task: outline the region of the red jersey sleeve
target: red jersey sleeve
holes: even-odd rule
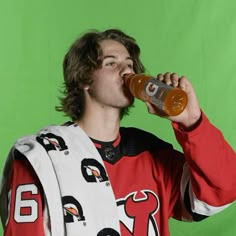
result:
[[[18,236],[20,231],[20,235],[29,236],[44,236],[43,219],[43,198],[41,197],[42,189],[38,179],[32,167],[29,162],[25,159],[15,159],[12,164],[11,174],[8,181],[8,218],[6,224],[4,228],[4,236]]]
[[[175,134],[178,141],[182,147],[190,173],[191,184],[194,195],[195,193],[196,198],[212,206],[219,207],[233,202],[236,198],[236,156],[234,151],[225,140],[221,132],[209,122],[205,115],[202,113],[202,119],[199,125],[193,131],[185,132],[175,123],[173,123]]]

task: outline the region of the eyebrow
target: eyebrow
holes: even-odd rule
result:
[[[117,59],[117,57],[113,55],[107,55],[103,57],[103,60],[107,58],[113,58]],[[133,61],[132,57],[128,56],[130,57],[126,57],[125,59],[128,60],[132,60]]]

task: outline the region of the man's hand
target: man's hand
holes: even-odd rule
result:
[[[187,78],[183,76],[179,77],[176,73],[170,73],[168,72],[163,75],[164,74],[159,74],[157,75],[157,79],[163,82],[168,85],[170,85],[174,87],[179,88],[185,91],[188,97],[188,102],[186,107],[184,111],[178,115],[176,116],[163,116],[162,114],[155,106],[148,102],[146,103],[147,107],[149,113],[164,117],[172,121],[179,123],[182,127],[182,128],[186,130],[190,130],[192,128],[197,124],[200,119],[201,115],[201,111],[199,105],[198,106],[198,101],[193,88],[191,84]]]

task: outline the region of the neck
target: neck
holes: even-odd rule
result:
[[[106,142],[109,141],[113,141],[117,138],[119,134],[120,122],[120,117],[118,113],[117,115],[117,111],[101,112],[94,112],[94,111],[91,113],[87,111],[85,111],[85,112],[81,119],[76,122],[85,133],[90,137],[94,139]]]

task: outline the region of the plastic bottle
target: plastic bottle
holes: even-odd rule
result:
[[[124,77],[124,82],[125,86],[129,89],[133,96],[145,102],[149,102],[153,104],[158,108],[160,115],[167,116],[175,116],[181,113],[185,108],[187,104],[187,94],[181,89],[173,87],[162,82],[158,80],[152,76],[143,74],[126,74]]]

